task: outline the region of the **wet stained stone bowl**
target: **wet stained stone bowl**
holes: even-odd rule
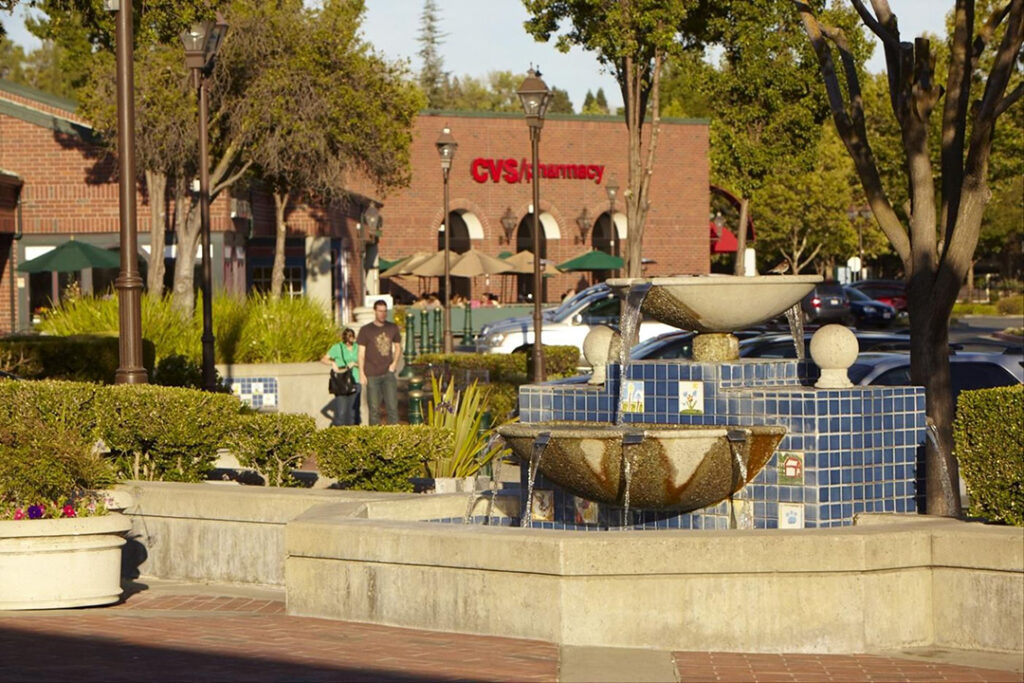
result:
[[[543,423],[514,423],[501,426],[497,430],[524,464],[530,463],[535,440],[541,432],[551,433],[538,467],[547,479],[577,496],[600,503],[621,506],[625,503],[624,457],[632,462],[629,495],[630,507],[638,509],[666,509],[687,512],[714,505],[740,490],[765,466],[787,429],[781,426],[631,425],[618,426],[589,423],[547,422]],[[643,436],[636,445],[622,445],[626,433]],[[733,454],[733,448],[737,449],[746,470],[746,477]],[[729,434],[743,441],[730,444]]]
[[[675,327],[700,333],[731,332],[754,326],[778,316],[798,302],[822,280],[821,275],[776,275],[754,276],[704,275],[700,276],[665,277],[633,279],[621,278],[607,280],[610,287],[623,294],[633,285],[651,285],[641,306],[641,311],[645,316]]]

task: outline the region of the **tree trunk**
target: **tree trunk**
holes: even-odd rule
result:
[[[279,299],[283,291],[285,259],[285,246],[287,230],[287,225],[285,221],[285,212],[288,200],[288,191],[280,192],[274,191],[275,211],[275,245],[274,258],[272,270],[270,295],[273,300]]]
[[[162,297],[165,268],[164,262],[165,234],[166,227],[165,218],[167,175],[146,169],[145,174],[149,196],[150,218],[150,254],[147,275],[147,287],[149,296],[158,299]]]
[[[196,249],[201,229],[201,223],[198,202],[189,195],[186,180],[176,182],[175,214],[176,251],[172,300],[172,308],[177,311],[184,317],[192,317],[195,304],[194,275]]]

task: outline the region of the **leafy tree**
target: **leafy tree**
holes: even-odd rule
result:
[[[549,106],[549,113],[568,114],[575,114],[574,109],[569,94],[566,90],[552,86],[552,100]]]
[[[402,66],[389,63],[372,52],[357,35],[365,9],[362,3],[327,0],[319,10],[305,11],[297,0],[285,11],[286,4],[253,3],[251,15],[244,16],[245,31],[240,31],[222,66],[227,73],[248,68],[256,61],[263,66],[238,101],[228,123],[233,136],[251,140],[243,156],[254,163],[255,172],[273,191],[276,210],[276,244],[271,293],[275,298],[281,294],[284,278],[285,213],[289,198],[310,194],[325,203],[342,195],[347,174],[357,171],[374,182],[381,191],[409,183],[409,150],[413,120],[424,99]]]
[[[937,443],[928,440],[925,465],[927,513],[959,516],[957,463],[952,453],[952,403],[948,349],[948,327],[951,310],[973,257],[990,192],[989,183],[996,122],[1024,96],[1024,87],[1016,78],[1024,35],[1024,0],[1010,0],[976,16],[975,0],[955,0],[946,88],[936,82],[935,53],[927,37],[903,43],[896,16],[885,1],[872,1],[873,13],[859,0],[851,0],[864,25],[881,39],[885,51],[889,98],[887,104],[899,127],[909,201],[906,220],[900,218],[884,186],[865,122],[865,104],[855,60],[847,34],[821,18],[810,6],[798,0],[794,3],[817,56],[835,126],[854,164],[872,211],[901,260],[907,279],[911,334],[911,380],[926,387],[926,410],[937,431]],[[936,171],[929,154],[930,118],[937,113],[941,120],[941,151],[939,164],[941,199],[935,194]],[[834,58],[837,54],[842,68],[837,70]]]
[[[13,43],[5,36],[0,33],[0,78],[8,80],[16,83],[27,84],[24,66],[26,58],[24,51],[22,47]]]
[[[446,109],[451,77],[444,69],[443,60],[438,51],[446,34],[442,33],[439,28],[440,14],[435,0],[425,0],[420,21],[420,30],[417,41],[420,45],[419,55],[422,61],[419,77],[419,83],[427,99],[427,107],[431,109]]]
[[[522,110],[517,91],[525,76],[511,71],[493,71],[488,74],[484,80],[467,75],[460,78],[451,79],[447,104],[449,109],[454,111],[521,112]],[[567,91],[552,87],[553,100],[550,112],[573,114],[573,107]]]
[[[599,88],[596,96],[588,89],[581,111],[582,114],[591,115],[608,115],[609,111],[606,97],[604,93],[603,88]]]
[[[697,14],[690,15],[689,10],[699,4],[697,0],[522,0],[531,17],[525,24],[526,31],[539,41],[548,42],[565,23],[565,31],[557,36],[556,47],[565,53],[575,44],[595,53],[598,60],[616,77],[622,94],[628,138],[628,177],[625,192],[627,221],[629,227],[625,253],[627,273],[630,277],[640,276],[644,228],[649,205],[649,191],[660,129],[660,82],[662,65],[667,55],[681,49],[680,38],[694,35],[696,31],[686,20],[693,21]],[[644,136],[644,121],[649,111],[651,115],[650,135]]]
[[[686,118],[711,118],[713,114],[709,83],[715,72],[715,67],[706,60],[702,50],[686,50],[674,56],[666,62],[661,84],[661,115],[665,117]]]
[[[75,87],[68,77],[68,73],[61,67],[65,60],[63,47],[50,40],[44,40],[40,47],[27,54],[25,62],[25,79],[27,83],[36,89],[73,100],[76,96]]]

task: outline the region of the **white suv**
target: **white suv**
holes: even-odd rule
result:
[[[574,346],[582,350],[584,339],[594,326],[606,325],[619,329],[620,301],[606,284],[601,283],[583,290],[557,307],[543,311],[541,343],[548,346],[563,345]],[[509,353],[526,350],[534,344],[533,318],[531,314],[497,321],[483,326],[476,340],[476,350],[480,353]],[[638,342],[675,329],[665,324],[651,321],[641,321]]]

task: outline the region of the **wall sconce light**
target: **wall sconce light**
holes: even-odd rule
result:
[[[588,210],[585,206],[580,215],[576,218],[576,222],[579,229],[579,236],[575,240],[575,244],[586,244],[587,240],[587,237],[592,226],[592,220]]]
[[[510,207],[508,207],[500,219],[504,232],[504,236],[499,236],[499,244],[510,245],[512,236],[518,222]]]

